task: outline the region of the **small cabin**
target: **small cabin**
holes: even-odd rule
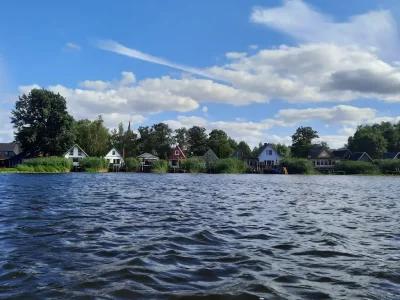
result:
[[[106,159],[109,165],[122,166],[120,165],[124,164],[124,159],[122,155],[114,148],[112,148],[107,154],[104,158],[105,159]]]
[[[79,166],[80,161],[84,158],[90,157],[85,153],[85,151],[78,145],[76,144],[70,148],[64,155],[64,157],[72,160],[73,164],[74,168],[75,167]]]
[[[175,168],[179,167],[179,161],[186,158],[186,156],[178,144],[172,151],[170,155],[169,156],[169,166]]]
[[[260,165],[260,167],[264,168],[276,166],[280,164],[281,158],[281,157],[271,144],[265,143],[264,144],[259,151],[257,155],[258,161]]]
[[[316,169],[322,169],[333,168],[338,161],[340,161],[341,160],[334,156],[330,150],[323,146],[316,146],[311,149],[309,153],[308,158]]]

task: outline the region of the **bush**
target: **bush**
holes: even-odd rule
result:
[[[40,157],[36,158],[25,160],[23,164],[17,165],[16,168],[19,172],[23,172],[52,173],[57,173],[70,172],[73,166],[72,160],[66,158],[60,157]]]
[[[184,169],[190,173],[198,173],[205,172],[206,170],[206,166],[204,160],[201,158],[196,158],[198,157],[194,158],[190,158],[184,159],[180,161],[181,167],[183,169]]]
[[[125,170],[129,172],[136,171],[138,170],[140,165],[140,161],[136,158],[125,158],[124,162],[124,166]]]
[[[396,168],[400,168],[400,159],[381,159],[379,160],[375,160],[375,164],[380,168],[381,172],[385,174],[389,172],[392,172],[396,170]]]
[[[104,170],[108,170],[109,165],[107,161],[105,159],[98,157],[89,157],[82,159],[79,164],[85,171],[86,172],[98,172]]]
[[[229,174],[241,174],[245,173],[248,167],[246,162],[237,158],[227,158],[225,159],[219,159],[214,161],[209,165],[208,170],[212,172],[218,173]]]
[[[307,159],[301,158],[286,158],[288,159],[283,159],[280,164],[282,167],[286,167],[287,170],[289,174],[316,174],[317,172],[314,167],[312,163],[312,162]]]
[[[347,174],[352,175],[356,174],[371,175],[376,175],[380,174],[380,170],[378,166],[375,164],[366,162],[358,161],[341,161],[335,165],[335,170],[342,171],[344,171],[346,175]]]
[[[153,162],[151,172],[156,173],[167,173],[168,169],[168,161],[166,160],[158,160]]]

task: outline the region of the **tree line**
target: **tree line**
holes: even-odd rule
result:
[[[105,125],[101,115],[95,120],[76,120],[68,113],[66,99],[60,95],[44,89],[32,89],[29,94],[25,94],[19,97],[12,112],[11,121],[15,130],[15,141],[19,142],[24,150],[32,153],[53,156],[63,155],[74,143],[79,144],[89,156],[104,156],[113,147],[120,151],[124,148],[126,157],[135,157],[146,152],[165,159],[169,155],[173,146],[178,143],[188,156],[203,156],[208,149],[212,149],[219,158],[229,158],[238,146],[252,156],[256,156],[263,146],[262,142],[251,150],[248,144],[244,141],[237,142],[224,131],[219,129],[214,129],[208,135],[205,127],[197,126],[172,130],[166,123],[160,123],[149,126],[140,126],[136,133],[132,130],[130,122],[126,130],[121,122],[117,128],[110,131]],[[387,151],[400,151],[400,123],[394,124],[387,122],[368,126],[359,126],[354,136],[349,137],[347,147],[352,151],[366,151],[372,158],[377,158]],[[310,127],[299,127],[292,137],[292,145],[272,144],[278,153],[284,158],[293,157],[306,158],[313,145],[328,147],[327,142],[314,143],[315,139],[319,138],[317,131]]]

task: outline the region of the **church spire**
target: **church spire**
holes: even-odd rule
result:
[[[131,131],[131,119],[129,119],[128,129],[127,130],[128,132]]]

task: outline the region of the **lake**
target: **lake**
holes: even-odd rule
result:
[[[76,173],[47,175],[0,174],[0,298],[41,299],[45,298],[142,299],[400,299],[400,177],[247,175],[130,174],[94,174]]]

